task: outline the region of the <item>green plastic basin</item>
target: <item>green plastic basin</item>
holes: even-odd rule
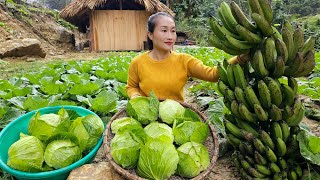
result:
[[[20,132],[28,134],[28,124],[32,116],[38,111],[40,111],[40,114],[56,113],[63,107],[67,110],[72,110],[77,112],[81,116],[85,116],[91,114],[97,115],[91,111],[81,107],[76,106],[51,106],[53,107],[48,107],[35,110],[21,116],[10,123],[0,132],[0,168],[17,178],[17,179],[22,180],[38,179],[45,180],[62,180],[67,178],[71,170],[72,170],[84,164],[92,162],[96,154],[102,143],[103,139],[103,134],[96,145],[88,154],[78,161],[66,167],[59,169],[51,171],[45,172],[37,172],[35,173],[25,172],[13,169],[11,167],[7,166],[8,152],[9,147],[20,138]]]

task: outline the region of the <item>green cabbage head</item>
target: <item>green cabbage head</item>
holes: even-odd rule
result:
[[[196,176],[202,171],[206,169],[210,164],[209,154],[207,148],[202,144],[195,142],[187,142],[179,147],[177,150],[179,157],[179,161],[176,174],[180,175],[180,176],[188,178],[192,178]]]
[[[178,102],[170,99],[166,99],[165,101],[160,102],[159,109],[159,115],[163,122],[164,122],[170,125],[174,123],[175,118],[183,117],[185,112],[185,108]]]
[[[166,124],[157,122],[152,122],[144,128],[145,131],[147,136],[147,140],[150,140],[159,139],[163,141],[170,142],[168,143],[173,143],[174,137],[172,132],[172,128]]]
[[[135,168],[137,164],[139,158],[140,150],[145,140],[145,136],[146,136],[143,128],[138,126],[126,126],[120,130],[115,136],[112,140],[111,143],[111,151],[110,153],[112,157],[115,161],[116,162],[124,168],[128,169]]]
[[[74,134],[78,139],[80,146],[81,151],[87,152],[88,151],[92,149],[97,143],[101,137],[103,133],[104,129],[104,125],[98,116],[94,115],[86,115],[88,116],[80,117],[76,118],[72,123],[69,129],[69,132]]]
[[[37,137],[33,136],[28,136],[21,133],[20,134],[20,139],[11,145],[8,151],[8,158],[7,165],[14,169],[15,169],[27,172],[38,172],[41,168],[44,161],[44,151],[45,147],[44,145]]]
[[[113,134],[115,134],[120,130],[125,127],[129,125],[130,126],[137,126],[142,127],[141,123],[134,119],[134,118],[127,117],[123,117],[118,119],[117,119],[112,122],[111,125],[111,130]]]
[[[137,171],[138,175],[144,178],[149,179],[153,179],[160,180],[167,179],[172,175],[174,174],[177,168],[177,165],[179,161],[179,157],[177,151],[175,147],[172,143],[165,142],[158,139],[153,140],[147,141],[145,145],[141,148],[140,153],[140,157],[138,162]]]
[[[203,122],[199,121],[184,121],[176,126],[174,125],[173,129],[174,141],[179,145],[181,145],[187,142],[194,141],[194,142],[203,143],[207,138],[209,133],[209,129],[208,125]]]
[[[128,116],[132,117],[137,120],[142,124],[145,125],[149,124],[149,123],[157,120],[159,111],[159,102],[157,98],[154,94],[155,93],[150,93],[150,97],[145,97],[143,96],[132,99],[129,100],[127,104],[126,109]]]
[[[69,117],[67,111],[63,108],[62,108],[58,111],[58,115],[53,113],[40,115],[40,112],[37,112],[31,119],[28,126],[28,131],[30,135],[35,136],[41,140],[41,141],[45,141],[55,134],[56,134],[60,132],[67,132],[70,125],[70,122]]]
[[[47,165],[56,169],[62,168],[68,166],[81,159],[82,155],[82,153],[78,145],[67,138],[66,140],[55,140],[49,143],[46,148],[44,154],[44,159]]]

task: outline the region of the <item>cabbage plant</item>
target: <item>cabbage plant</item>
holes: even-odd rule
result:
[[[117,119],[112,122],[111,125],[111,130],[113,134],[115,134],[120,130],[125,127],[129,125],[130,126],[137,126],[142,127],[141,123],[134,119],[134,118],[127,117],[123,117],[118,119]]]
[[[28,127],[28,131],[30,135],[35,136],[41,140],[41,141],[45,141],[55,134],[59,133],[60,132],[67,132],[70,125],[70,122],[69,117],[67,111],[63,108],[61,108],[58,112],[58,114],[51,113],[47,114],[40,115],[39,111],[31,118]]]
[[[166,124],[157,122],[152,122],[144,128],[145,131],[147,136],[147,140],[150,140],[159,139],[163,141],[170,142],[168,143],[173,143],[174,137],[172,132],[172,128]]]
[[[74,134],[78,139],[81,151],[87,152],[88,151],[92,149],[97,143],[101,137],[103,133],[104,129],[104,125],[98,116],[94,115],[86,115],[88,116],[80,117],[76,118],[72,123],[69,129],[69,132]]]
[[[44,151],[45,147],[44,145],[37,137],[33,136],[23,135],[25,134],[20,133],[20,139],[11,145],[8,151],[8,158],[7,165],[14,169],[15,169],[27,172],[38,172],[41,168],[44,161]]]
[[[174,141],[179,145],[181,145],[187,142],[194,141],[194,142],[203,143],[207,138],[209,133],[209,129],[208,125],[203,122],[199,121],[193,122],[195,121],[183,121],[183,122],[177,125],[174,123],[173,129]]]
[[[160,180],[167,179],[172,175],[174,174],[177,168],[177,165],[179,161],[179,157],[177,151],[175,147],[172,143],[167,142],[157,139],[153,140],[147,141],[145,145],[141,148],[140,153],[140,157],[138,162],[137,171],[138,175],[143,178]]]
[[[170,99],[166,99],[165,101],[160,102],[159,109],[159,115],[162,121],[170,125],[173,124],[173,123],[176,118],[183,117],[185,112],[185,108],[178,102]]]
[[[126,107],[126,111],[128,115],[128,116],[132,117],[137,120],[142,124],[145,125],[149,124],[149,123],[157,120],[158,119],[159,107],[159,102],[157,98],[152,91],[150,94],[150,97],[145,97],[143,96],[132,99],[129,100]]]
[[[81,151],[78,145],[70,140],[68,139],[64,139],[66,140],[55,140],[49,143],[46,148],[44,154],[44,159],[47,165],[56,169],[62,168],[68,166],[81,159],[82,155]]]
[[[143,128],[138,126],[125,126],[122,130],[118,132],[112,140],[110,145],[111,149],[110,153],[112,157],[115,161],[116,162],[124,168],[128,169],[135,168],[137,164],[139,158],[140,150],[145,140],[145,136],[146,136]]]
[[[179,147],[177,150],[179,157],[179,161],[176,174],[180,175],[180,176],[188,178],[192,178],[196,176],[202,171],[206,169],[210,164],[209,154],[207,148],[202,144],[195,142],[187,142]]]

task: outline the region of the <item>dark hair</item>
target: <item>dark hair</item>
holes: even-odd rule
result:
[[[164,12],[158,12],[152,15],[148,18],[147,27],[147,31],[151,33],[153,33],[156,25],[156,18],[160,16],[165,16],[170,17],[174,22],[174,18],[170,15]],[[147,38],[148,49],[151,50],[153,49],[153,44],[152,40],[148,37]]]

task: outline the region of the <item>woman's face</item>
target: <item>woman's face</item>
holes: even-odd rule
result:
[[[176,41],[177,36],[176,34],[176,30],[175,23],[170,17],[164,16],[160,16],[156,18],[154,33],[148,33],[149,38],[153,41],[153,48],[162,51],[171,51]]]

